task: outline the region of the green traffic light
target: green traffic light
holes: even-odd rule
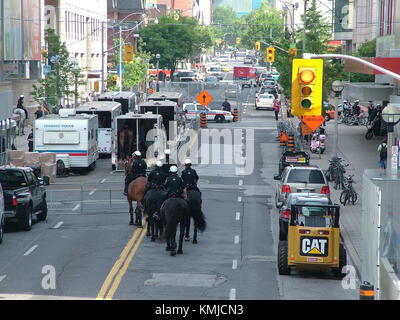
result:
[[[307,108],[307,109],[311,107],[312,103],[310,99],[304,99],[301,101],[301,105],[303,108]]]

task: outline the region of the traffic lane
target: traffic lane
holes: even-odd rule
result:
[[[278,283],[280,290],[281,298],[286,300],[294,299],[311,300],[330,299],[334,300],[351,299],[358,299],[356,290],[343,289],[342,284],[342,279],[333,278],[332,273],[321,272],[315,271],[303,272],[293,269],[291,276],[282,276],[277,274]],[[263,168],[261,176],[265,183],[273,186],[267,190],[270,197],[269,208],[269,213],[271,221],[271,228],[274,246],[273,244],[274,254],[276,257],[279,240],[278,234],[279,228],[279,210],[275,208],[274,203],[276,184],[273,180],[273,175],[277,173],[278,167],[278,162],[281,154],[279,144],[276,140],[272,143],[270,139],[265,142],[260,144],[263,162]]]
[[[122,214],[116,215],[99,214],[95,216],[75,216],[61,215],[57,223],[52,223],[43,235],[33,242],[34,249],[25,251],[26,255],[21,254],[10,264],[2,270],[2,274],[6,275],[0,286],[0,294],[18,294],[27,293],[37,295],[47,295],[67,297],[95,298],[103,282],[113,263],[118,257],[122,249],[134,231],[133,227],[128,225],[127,216]],[[52,284],[48,279],[43,280],[48,274],[50,269],[55,271],[55,288],[50,288],[42,285],[43,283]]]
[[[129,267],[113,299],[181,299],[186,300],[197,299],[201,300],[208,299],[229,299],[230,292],[237,284],[237,270],[233,269],[233,261],[240,259],[240,246],[235,241],[235,237],[240,235],[241,224],[236,219],[236,212],[241,211],[241,205],[237,201],[235,193],[218,188],[210,190],[203,190],[203,211],[207,221],[207,228],[204,233],[198,233],[198,245],[190,242],[183,242],[183,255],[178,255],[174,257],[169,256],[169,252],[165,251],[165,242],[151,242],[149,238],[144,239]],[[177,240],[180,233],[177,232]],[[191,237],[194,233],[192,228]]]

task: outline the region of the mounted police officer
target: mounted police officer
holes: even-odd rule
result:
[[[167,190],[168,197],[176,197],[185,198],[184,193],[184,184],[182,178],[177,175],[178,168],[175,166],[171,166],[169,170],[170,174],[166,181],[165,186]]]
[[[147,164],[146,163],[141,157],[141,153],[139,151],[135,151],[132,155],[134,159],[132,163],[131,167],[125,179],[125,184],[124,195],[126,196],[128,192],[128,187],[130,183],[131,182],[137,178],[141,176],[145,177],[146,175]]]
[[[183,181],[184,185],[187,190],[192,189],[196,190],[200,192],[199,187],[198,189],[197,183],[199,179],[199,177],[197,174],[196,170],[195,170],[191,167],[192,163],[190,159],[186,159],[185,162],[185,168],[182,172],[181,177]]]
[[[155,165],[155,167],[150,173],[148,177],[148,182],[146,186],[142,200],[143,201],[146,194],[150,189],[159,189],[163,187],[166,180],[167,176],[162,170],[163,166],[163,164],[161,161],[157,161]]]

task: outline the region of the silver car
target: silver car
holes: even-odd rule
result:
[[[281,176],[274,176],[274,179],[279,181],[276,186],[275,203],[277,208],[281,207],[283,202],[285,201],[290,193],[304,193],[304,192],[324,194],[328,197],[330,196],[330,191],[328,183],[322,170],[315,166],[289,166],[284,168]]]

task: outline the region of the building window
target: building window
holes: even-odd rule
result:
[[[395,0],[380,0],[379,3],[379,26],[378,24],[379,30],[378,28],[380,37],[381,36],[390,35],[393,33],[393,19]]]

